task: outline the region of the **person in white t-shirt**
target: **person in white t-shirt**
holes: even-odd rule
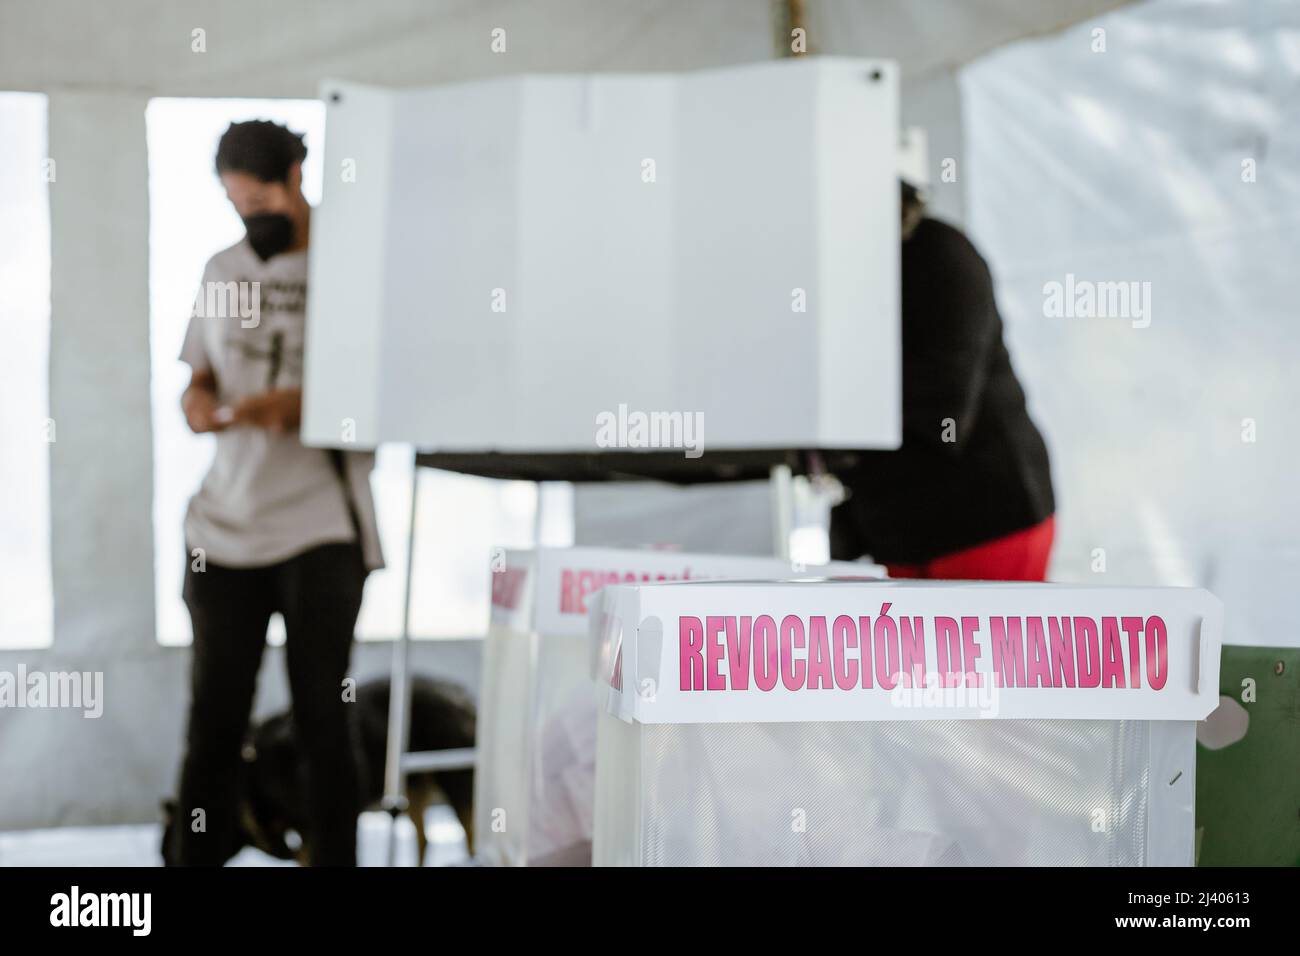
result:
[[[242,752],[270,617],[278,611],[285,621],[287,667],[306,793],[304,856],[313,865],[355,865],[360,791],[342,692],[366,575],[382,564],[369,481],[374,456],[307,447],[299,439],[310,208],[300,188],[306,148],[300,135],[267,120],[232,124],[219,141],[215,166],[226,193],[246,227],[246,237],[208,261],[180,356],[193,370],[181,404],[191,430],[216,435],[216,453],[210,470],[191,501],[184,521],[188,563],[183,594],[194,626],[190,710],[180,782],[176,864],[221,864],[237,849]],[[202,809],[205,827],[192,826]]]

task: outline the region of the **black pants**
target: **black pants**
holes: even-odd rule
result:
[[[304,764],[307,832],[303,834],[313,865],[356,865],[356,819],[361,808],[358,772],[350,739],[343,689],[366,572],[359,548],[353,543],[318,546],[276,565],[247,569],[208,565],[202,573],[187,567],[183,594],[193,622],[191,700],[175,827],[180,864],[223,864],[242,844],[237,834],[243,749],[270,617],[277,610],[285,621],[287,668],[293,703],[294,729]],[[203,809],[206,827],[195,833],[195,809]]]

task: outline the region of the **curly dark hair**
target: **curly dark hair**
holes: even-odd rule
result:
[[[215,167],[218,174],[230,171],[248,173],[263,182],[286,182],[291,165],[304,161],[307,154],[303,134],[295,133],[284,126],[268,120],[253,120],[231,124],[222,136],[218,144],[215,160]]]

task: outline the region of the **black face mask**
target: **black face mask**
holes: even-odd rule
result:
[[[292,220],[284,214],[269,213],[244,217],[243,222],[246,228],[248,241],[256,254],[263,261],[285,251],[292,243],[294,235],[294,226]]]

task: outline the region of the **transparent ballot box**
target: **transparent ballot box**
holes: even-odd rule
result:
[[[606,589],[601,633],[604,705],[599,719],[593,860],[594,865],[1191,865],[1194,860],[1195,724],[1216,706],[1222,603],[1204,590],[1176,588],[1089,588],[1039,583],[835,582],[746,582],[627,585]]]
[[[598,702],[593,675],[600,669],[588,628],[601,589],[611,583],[789,575],[792,564],[772,558],[692,554],[668,551],[585,548],[543,549],[535,551],[497,551],[492,565],[492,613],[484,650],[476,745],[478,753],[475,777],[475,832],[478,856],[485,862],[498,865],[590,865]],[[809,569],[811,573],[880,574],[880,568],[865,564],[840,564]]]

